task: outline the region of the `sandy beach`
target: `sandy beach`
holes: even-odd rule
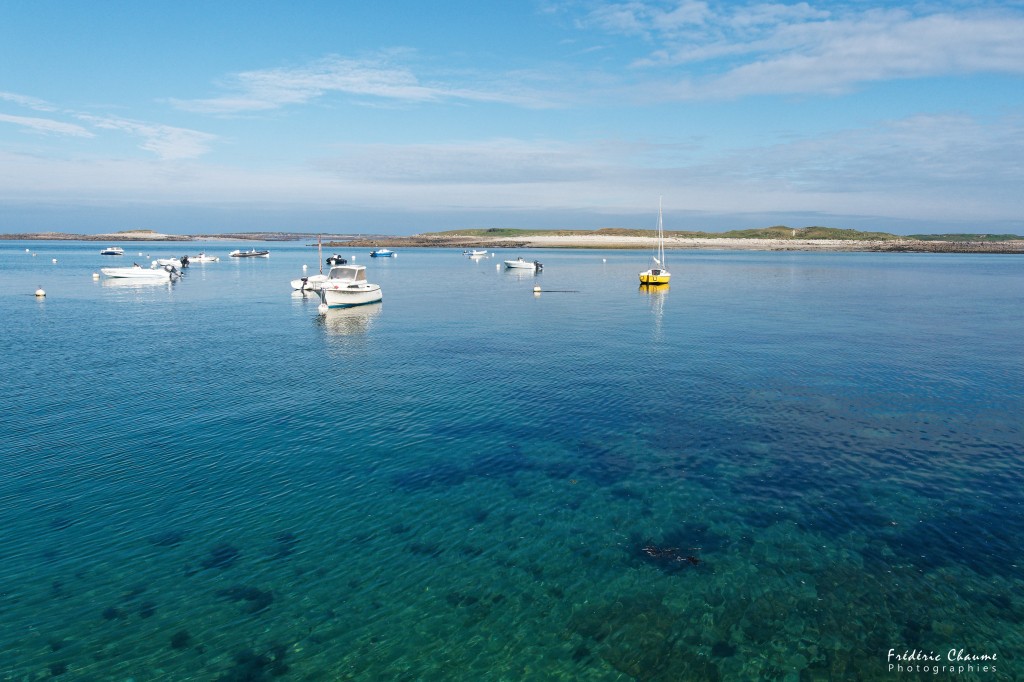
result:
[[[323,246],[335,248],[347,247],[519,249],[530,248],[604,249],[655,249],[657,239],[652,236],[642,236],[576,233],[504,236],[489,237],[469,234],[446,233],[405,236],[369,235],[322,235]],[[952,241],[905,239],[802,239],[670,237],[665,237],[665,248],[673,250],[741,250],[775,251],[985,253],[1024,253],[1024,240],[992,241]],[[80,240],[113,243],[151,241],[315,241],[315,236],[309,234],[271,233],[249,233],[178,235],[141,230],[87,235],[60,233],[4,234],[0,239]]]

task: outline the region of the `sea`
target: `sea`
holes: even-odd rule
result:
[[[506,249],[475,260],[454,249],[398,249],[395,258],[371,258],[367,248],[330,249],[361,265],[384,292],[382,303],[319,313],[317,296],[291,292],[290,280],[321,271],[315,242],[124,242],[125,256],[101,256],[98,242],[2,241],[0,245],[0,680],[578,680],[1024,680],[1024,255],[670,250],[671,285],[644,290],[637,281],[651,254],[626,250]],[[99,269],[202,250],[221,261],[190,266],[179,281],[155,284],[106,278]],[[544,263],[540,272],[506,270],[501,261],[519,256]],[[270,258],[229,258],[229,250],[269,248]]]

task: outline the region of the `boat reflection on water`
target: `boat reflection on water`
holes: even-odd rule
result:
[[[668,284],[650,285],[646,284],[639,285],[639,292],[650,295],[653,298],[658,298],[670,290],[670,285]]]
[[[166,278],[105,278],[100,281],[101,285],[106,288],[131,289],[150,289],[161,287],[171,289],[177,280]]]
[[[318,321],[329,334],[342,336],[366,333],[375,318],[380,315],[383,305],[382,303],[345,308],[331,308],[321,315],[318,315]]]
[[[644,284],[639,285],[639,292],[646,296],[651,310],[654,316],[653,338],[660,341],[662,334],[662,322],[664,314],[664,303],[671,286],[666,282],[665,284],[652,285]]]
[[[504,276],[519,280],[523,280],[532,279],[538,276],[542,272],[534,269],[506,268],[504,270]]]

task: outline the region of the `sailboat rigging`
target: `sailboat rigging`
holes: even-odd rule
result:
[[[668,284],[671,276],[667,269],[664,248],[664,236],[662,212],[662,200],[659,196],[659,208],[657,228],[657,247],[656,254],[653,258],[653,266],[649,269],[639,274],[640,283],[643,285],[655,285]]]

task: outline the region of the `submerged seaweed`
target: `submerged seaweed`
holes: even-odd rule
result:
[[[231,566],[237,559],[240,554],[240,550],[228,543],[220,543],[211,548],[206,556],[201,562],[201,566],[206,569],[215,568],[225,568]]]
[[[186,535],[183,531],[177,530],[166,530],[150,536],[148,540],[150,544],[159,547],[171,547],[179,545],[185,539]]]
[[[274,600],[273,592],[262,590],[257,588],[241,585],[236,585],[231,587],[217,591],[217,595],[230,601],[234,602],[238,602],[242,601],[247,602],[243,609],[246,613],[258,613],[268,608]]]
[[[281,532],[276,535],[274,539],[274,544],[270,552],[271,556],[278,559],[285,558],[293,554],[298,543],[298,538],[293,532]]]
[[[257,654],[251,649],[245,649],[235,654],[233,667],[223,675],[217,678],[218,682],[259,682],[281,676],[288,672],[289,668],[284,661],[287,650],[285,646],[280,644],[274,644],[267,653]]]

